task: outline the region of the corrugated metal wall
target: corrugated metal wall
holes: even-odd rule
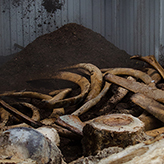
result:
[[[46,1],[52,3],[49,7],[45,0],[0,0],[0,55],[9,55],[21,51],[17,44],[24,47],[40,35],[51,32],[68,23],[72,22],[81,24],[103,35],[108,40],[120,48],[126,51],[131,55],[139,54],[144,56],[147,55],[154,54],[157,59],[162,59],[164,55],[164,6],[164,0],[52,0]],[[55,8],[51,7],[55,6]]]

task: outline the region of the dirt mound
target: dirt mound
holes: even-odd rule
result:
[[[47,77],[51,77],[58,69],[62,67],[79,63],[83,62],[87,63],[91,63],[95,65],[100,68],[111,67],[138,67],[138,64],[136,64],[136,61],[130,60],[130,55],[125,52],[126,51],[121,50],[108,41],[103,37],[99,34],[89,29],[77,24],[72,23],[66,25],[51,33],[43,35],[39,37],[31,43],[20,52],[13,57],[10,61],[3,65],[0,69],[0,91],[17,90],[33,90],[37,91],[42,89],[42,91],[46,91],[40,84],[32,85],[26,82],[32,79],[39,79]]]

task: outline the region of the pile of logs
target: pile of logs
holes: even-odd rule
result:
[[[17,131],[28,133],[29,132],[38,134],[39,128],[44,127],[55,129],[58,133],[57,140],[60,140],[59,136],[62,136],[75,139],[80,139],[82,143],[84,155],[85,157],[71,163],[82,163],[85,161],[89,161],[92,163],[118,163],[122,160],[135,163],[135,159],[139,163],[140,159],[136,158],[137,154],[143,155],[143,159],[148,160],[144,157],[152,154],[153,150],[159,148],[160,153],[154,153],[153,160],[160,154],[161,156],[158,160],[162,160],[162,151],[162,146],[156,143],[158,141],[164,143],[162,133],[164,132],[164,128],[156,129],[156,127],[162,127],[164,123],[164,92],[162,89],[162,81],[164,77],[164,71],[153,55],[145,57],[137,56],[130,57],[133,59],[141,60],[148,63],[151,67],[145,72],[129,68],[110,68],[98,69],[95,65],[88,63],[79,63],[79,64],[64,68],[62,70],[52,77],[52,79],[58,79],[70,81],[77,84],[80,88],[80,94],[72,97],[68,97],[73,88],[59,89],[46,94],[29,91],[14,92],[14,91],[2,93],[0,95],[0,116],[1,120],[0,125],[1,134],[0,138],[5,144],[5,148],[11,149],[10,143],[14,144],[17,143],[12,137],[16,135]],[[108,106],[108,110],[104,107],[100,109],[101,116],[84,122],[81,121],[79,116],[85,113],[101,101],[101,100],[111,88],[112,84],[119,86],[113,96],[108,100],[108,104],[117,104],[126,96],[129,91],[133,93],[129,100],[144,109],[144,111],[138,118],[128,114],[109,114],[107,111],[114,106]],[[54,147],[52,151],[48,145],[49,154],[55,150],[60,153],[54,157],[50,156],[46,162],[44,157],[38,160],[34,156],[32,152],[28,149],[28,155],[21,158],[24,160],[30,158],[33,162],[42,163],[48,162],[63,163],[61,152]],[[40,106],[44,109],[52,112],[47,118],[41,119],[40,110]],[[69,115],[65,115],[65,108],[69,106],[73,106],[77,105],[79,107]],[[103,159],[105,157],[98,157],[98,153],[106,149],[110,149],[113,153],[109,154]],[[8,160],[9,156],[15,156],[10,152],[8,155],[6,150],[4,154],[0,155],[0,160]],[[58,146],[59,142],[50,137],[46,142],[42,137],[43,142],[47,143],[51,142]],[[32,117],[28,116],[22,109],[26,108],[32,112]],[[76,69],[82,72],[82,74],[86,74],[86,76],[68,71],[66,71]],[[15,121],[20,122],[18,125],[11,125],[11,120],[14,116]],[[38,100],[39,105],[33,104],[33,99]],[[19,142],[19,146],[23,144],[27,146],[27,142],[21,141],[23,142]],[[22,110],[16,108],[21,106]],[[94,156],[94,158],[89,158],[89,156]],[[37,133],[31,130],[37,130]],[[41,131],[44,136],[45,132]],[[77,104],[81,104],[80,108]]]

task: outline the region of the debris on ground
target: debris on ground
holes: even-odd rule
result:
[[[40,135],[47,141],[49,147],[52,143],[59,151],[59,156],[57,155],[57,161],[64,162],[68,162],[77,163],[81,161],[93,159],[92,163],[108,161],[117,162],[125,158],[126,153],[128,157],[125,162],[137,159],[137,153],[143,156],[144,160],[146,154],[156,156],[152,154],[154,147],[158,147],[157,141],[163,142],[162,130],[156,130],[162,128],[164,124],[163,120],[164,114],[162,110],[164,101],[163,80],[163,69],[153,56],[142,57],[138,56],[131,57],[126,52],[119,49],[109,42],[102,36],[80,25],[74,24],[68,24],[53,32],[40,37],[26,47],[5,64],[0,67],[0,116],[1,120],[0,124],[1,136],[8,135],[14,130],[27,129]],[[51,154],[50,147],[43,150],[43,155],[49,151],[50,156],[44,159],[50,161],[56,160]],[[0,159],[5,160],[9,160],[10,153],[2,155]],[[107,149],[112,151],[106,156],[98,156]],[[26,160],[30,159],[35,161],[43,157],[34,158],[28,154]],[[27,142],[23,145],[31,147],[34,143]],[[118,153],[118,158],[114,160],[114,153]],[[156,123],[156,126],[150,126],[150,123]],[[7,148],[13,141],[7,142]],[[135,153],[127,154],[130,150]],[[160,134],[152,136],[158,132]],[[147,66],[144,64],[146,60]],[[12,154],[12,158],[16,155]],[[6,137],[1,137],[2,140]]]

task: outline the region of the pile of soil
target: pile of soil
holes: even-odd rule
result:
[[[100,68],[125,67],[141,69],[144,63],[133,60],[130,60],[130,55],[125,52],[126,51],[121,50],[114,45],[108,41],[101,35],[89,29],[77,24],[71,23],[64,26],[53,32],[39,37],[18,53],[5,59],[1,57],[0,78],[0,92],[15,90],[17,91],[26,90],[37,91],[43,93],[48,93],[53,90],[61,88],[61,83],[58,83],[54,80],[43,80],[47,78],[51,79],[54,74],[59,71],[60,68],[71,65],[81,63],[91,63],[95,65]],[[65,158],[66,162],[69,162],[76,159],[82,155],[82,150],[81,145],[79,141],[74,141],[67,139],[61,138],[61,144],[60,148]],[[101,107],[107,99],[105,99],[96,107]],[[92,115],[94,110],[91,110],[89,115],[87,112],[86,116]],[[2,61],[6,62],[3,65]],[[86,118],[86,117],[83,117],[83,121]],[[68,86],[64,87],[67,88]]]
[[[59,69],[65,66],[71,65],[83,62],[87,63],[91,63],[95,65],[100,68],[119,67],[128,67],[135,68],[141,65],[134,60],[130,60],[130,55],[125,52],[126,51],[121,50],[114,45],[108,41],[101,35],[89,29],[77,24],[72,23],[66,25],[51,33],[43,35],[39,37],[27,46],[6,63],[0,67],[0,92],[12,90],[29,90],[44,91],[44,92],[49,91],[46,89],[53,89],[48,87],[44,90],[44,86],[38,86],[41,84],[33,85],[26,82],[33,79],[38,79],[50,77]],[[55,84],[54,89],[59,87]]]

